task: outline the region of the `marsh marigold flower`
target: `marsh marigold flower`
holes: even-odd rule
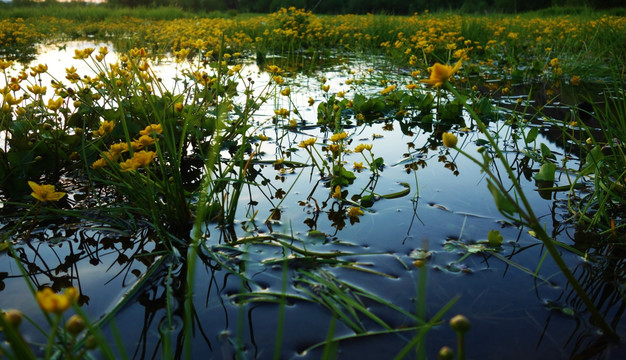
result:
[[[116,124],[112,121],[108,121],[104,120],[101,124],[98,130],[93,131],[94,136],[103,136],[112,132]]]
[[[348,134],[349,133],[343,132],[334,134],[330,137],[330,141],[336,143],[346,138],[347,138]]]
[[[136,152],[133,157],[121,163],[120,164],[121,171],[124,172],[135,170],[141,167],[145,167],[145,166],[149,165],[156,156],[156,153],[152,151],[148,151],[142,150],[143,151]]]
[[[33,191],[30,195],[39,201],[43,202],[48,201],[57,201],[67,194],[63,192],[56,192],[54,185],[40,185],[32,181],[28,181],[28,185],[30,186]]]
[[[391,85],[387,87],[380,92],[383,95],[385,95],[395,90],[396,89],[396,85]]]
[[[274,111],[275,115],[285,117],[289,116],[290,113],[289,110],[282,108],[278,109],[275,109]]]
[[[353,167],[353,169],[357,171],[358,172],[359,172],[366,168],[363,166],[363,162],[354,162]]]
[[[148,125],[145,129],[140,131],[139,134],[142,135],[150,135],[153,133],[161,134],[162,132],[162,125],[160,124],[150,124],[152,125]]]
[[[78,302],[79,293],[76,288],[72,287],[67,288],[62,294],[56,293],[50,288],[46,287],[36,293],[36,298],[39,305],[42,310],[49,313],[61,314],[67,310],[74,303]]]
[[[445,132],[442,134],[442,138],[444,146],[451,148],[454,148],[457,144],[458,140],[457,136],[451,133]]]
[[[446,81],[458,71],[462,64],[462,60],[459,60],[454,67],[447,65],[436,63],[431,67],[427,68],[430,72],[430,78],[428,79],[420,80],[420,82],[436,87],[440,87]]]
[[[372,144],[360,144],[355,147],[354,152],[358,153],[362,153],[365,150],[371,151],[371,150],[373,146]]]
[[[60,97],[55,100],[51,98],[52,99],[49,99],[47,104],[46,107],[51,110],[53,111],[57,111],[63,104],[64,100]]]
[[[133,150],[138,150],[142,149],[146,146],[148,146],[153,144],[157,141],[155,139],[148,135],[143,135],[131,142],[131,147],[132,145]]]
[[[310,138],[301,142],[300,142],[298,146],[302,148],[305,148],[309,146],[313,146],[316,142],[317,138]]]
[[[107,160],[105,158],[101,158],[92,163],[92,164],[90,167],[95,170],[97,170],[106,167],[108,164]]]

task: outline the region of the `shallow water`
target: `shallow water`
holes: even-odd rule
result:
[[[411,313],[417,309],[419,269],[412,265],[418,249],[431,252],[427,262],[427,318],[457,296],[459,301],[443,316],[444,324],[436,326],[427,334],[426,351],[431,359],[443,345],[454,346],[456,337],[445,322],[456,314],[465,314],[473,324],[467,338],[469,359],[555,359],[577,357],[619,358],[626,354],[623,344],[595,344],[599,337],[588,321],[584,308],[541,245],[528,231],[506,221],[496,208],[480,169],[455,152],[438,146],[421,155],[408,147],[409,142],[417,149],[430,147],[433,134],[412,126],[410,135],[403,133],[399,123],[390,119],[371,124],[346,127],[353,148],[360,143],[372,143],[375,155],[384,158],[385,166],[372,191],[378,194],[392,194],[410,185],[410,193],[395,199],[380,199],[354,224],[342,223],[331,216],[339,207],[313,167],[295,168],[293,173],[282,174],[268,164],[254,163],[249,173],[259,172],[252,181],[270,180],[265,186],[248,186],[241,198],[234,228],[208,227],[195,271],[193,358],[233,358],[236,341],[241,341],[247,357],[265,359],[273,356],[279,307],[276,303],[260,301],[239,306],[239,292],[280,293],[283,285],[282,265],[285,256],[291,255],[286,293],[306,298],[306,290],[322,293],[324,289],[303,286],[303,271],[327,274],[379,297]],[[119,329],[125,352],[133,358],[159,358],[162,345],[159,333],[169,333],[174,348],[182,352],[183,330],[181,316],[188,268],[175,257],[140,256],[159,249],[146,229],[128,227],[126,231],[97,229],[93,223],[76,221],[72,224],[49,224],[47,229],[33,231],[29,244],[18,244],[21,261],[32,274],[30,279],[38,286],[64,287],[71,284],[80,288],[82,308],[94,319],[101,318],[121,301],[127,301],[112,323]],[[549,232],[558,241],[601,257],[595,265],[564,249],[562,254],[620,335],[626,332],[626,323],[621,318],[624,304],[619,297],[619,284],[623,282],[624,257],[611,258],[612,249],[585,245],[586,235],[570,222],[563,192],[541,197],[533,181],[525,179],[520,165],[520,176],[533,207]],[[263,146],[263,160],[276,160],[291,152],[291,161],[309,163],[305,150],[293,151],[300,141],[316,136],[321,144],[331,135],[317,125],[315,106],[322,100],[319,77],[300,76],[291,81],[292,98],[306,124],[287,133],[268,122],[275,107],[290,107],[281,97],[267,103],[254,118],[270,140]],[[282,358],[319,359],[324,346],[304,351],[325,340],[331,320],[330,312],[320,304],[291,299],[286,304]],[[365,334],[358,338],[346,324],[338,321],[335,336],[349,338],[340,342],[339,358],[381,359],[393,357],[415,333],[375,334],[383,328],[362,316]],[[324,265],[321,258],[308,263],[275,244],[228,247],[228,241],[272,232],[288,236],[294,244],[316,252],[348,251],[341,259],[355,261],[367,271]],[[13,260],[4,253],[0,254],[0,308],[17,307],[39,324],[44,322]],[[48,63],[51,72],[62,78],[74,49],[105,45],[82,42],[45,50],[35,63]],[[485,240],[490,229],[499,230],[505,241],[497,255],[482,251],[460,260],[464,252],[449,249],[451,244],[472,245]],[[414,326],[403,314],[364,298],[363,304],[394,328]],[[333,92],[345,89],[346,72],[340,67],[324,72]],[[369,170],[365,169],[348,188],[350,196],[372,186]],[[477,155],[476,132],[459,135],[459,146],[472,155]],[[404,167],[407,152],[426,162],[426,167],[407,173]],[[155,67],[167,86],[174,64],[165,60]],[[43,342],[43,337],[28,323],[22,329],[28,341]],[[263,84],[268,77],[253,64],[248,64],[249,74]],[[243,268],[250,282],[244,283],[223,267]],[[552,139],[540,135],[537,141],[549,144],[555,154],[564,153]],[[444,167],[439,156],[455,163],[459,175]],[[166,303],[173,305],[172,326],[167,325]],[[348,164],[363,158],[354,152],[345,156]],[[264,223],[277,207],[281,218]],[[358,62],[350,66],[358,73],[368,68]],[[174,297],[168,300],[165,295],[165,287],[172,286]],[[130,300],[124,295],[135,286],[140,288]],[[309,95],[317,100],[313,108],[306,105]],[[323,235],[309,236],[310,230],[320,231]],[[111,325],[103,329],[113,339]],[[72,61],[80,73],[88,71]],[[511,163],[518,154],[508,151]],[[150,268],[155,270],[147,278],[143,277]],[[220,264],[211,254],[220,254]],[[381,90],[371,86],[371,94]]]

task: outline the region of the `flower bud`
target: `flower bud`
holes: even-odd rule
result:
[[[437,359],[440,360],[453,360],[454,358],[454,352],[451,348],[447,346],[443,346],[440,350],[437,356]]]
[[[449,148],[453,148],[457,145],[458,139],[455,134],[445,132],[445,133],[442,134],[442,139],[444,146],[448,147]]]
[[[66,324],[66,328],[67,332],[74,336],[78,335],[78,334],[84,330],[86,326],[84,320],[79,316],[75,314],[71,316],[68,320]]]
[[[10,309],[10,310],[5,311],[3,315],[5,321],[15,329],[19,327],[21,323],[23,318],[22,313],[18,310],[14,309]]]
[[[85,348],[89,350],[92,350],[98,347],[98,342],[95,336],[94,335],[90,335],[86,337],[85,342]]]
[[[455,315],[450,321],[450,327],[456,332],[462,334],[466,333],[470,329],[471,325],[470,322],[465,316],[461,315]]]

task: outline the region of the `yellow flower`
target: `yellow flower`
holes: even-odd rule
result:
[[[302,141],[298,146],[302,148],[305,148],[309,146],[313,146],[316,142],[317,138],[309,138],[309,139]]]
[[[579,86],[581,81],[581,80],[580,76],[575,75],[571,77],[570,82],[572,86]]]
[[[94,48],[86,48],[82,50],[76,49],[75,50],[75,56],[72,58],[77,59],[87,59],[91,54],[94,50]]]
[[[445,132],[442,134],[442,138],[444,146],[451,148],[454,148],[457,144],[458,140],[457,136],[451,133]]]
[[[91,168],[95,170],[100,169],[107,166],[108,164],[107,160],[105,158],[101,158],[92,163]]]
[[[380,92],[383,95],[385,95],[395,90],[396,89],[396,85],[391,85],[387,87]]]
[[[112,144],[109,149],[109,153],[115,158],[119,157],[119,155],[129,150],[128,144],[126,142],[122,142],[120,143]]]
[[[116,124],[112,121],[108,121],[104,120],[101,124],[100,128],[92,133],[96,136],[103,136],[107,134],[112,132]]]
[[[46,86],[42,86],[44,87],[35,84],[34,86],[27,85],[27,89],[31,92],[36,95],[45,95],[47,91],[47,87]]]
[[[333,134],[330,138],[330,141],[336,143],[344,139],[348,136],[348,133],[344,132],[340,133]]]
[[[154,132],[158,133],[156,134],[161,134],[162,132],[162,125],[160,124],[150,124],[152,125],[148,125],[145,129],[140,131],[139,134],[142,135],[150,135]]]
[[[57,111],[63,104],[63,98],[60,97],[55,100],[51,99],[49,99],[46,107],[51,110],[53,111]]]
[[[279,108],[281,109],[274,110],[275,115],[285,117],[289,116],[289,110],[283,108]]]
[[[433,66],[428,68],[430,72],[430,79],[420,80],[421,82],[435,87],[439,87],[453,75],[458,71],[462,64],[462,60],[459,60],[454,67],[448,65],[444,65],[436,62]]]
[[[78,301],[79,294],[77,289],[73,287],[68,288],[61,294],[54,293],[52,289],[46,287],[36,293],[36,298],[39,305],[42,310],[50,313],[61,314],[67,310],[74,303]]]
[[[290,94],[290,88],[288,87],[286,88],[281,91],[280,90],[281,95],[285,96],[289,96]]]
[[[48,71],[48,66],[45,64],[39,64],[36,66],[31,68],[32,71],[38,74],[44,73]]]
[[[133,157],[119,164],[122,172],[126,172],[138,169],[138,168],[143,167],[149,165],[152,160],[156,157],[156,153],[152,151],[148,151],[142,150],[143,151],[136,152]]]
[[[363,162],[354,162],[353,168],[358,172],[366,168],[363,166]]]
[[[147,146],[151,145],[155,143],[155,139],[148,135],[141,135],[139,139],[135,139],[131,144],[133,150],[138,150],[142,149],[146,146]]]
[[[268,137],[267,136],[263,134],[259,134],[258,136],[257,134],[258,139],[262,141],[267,141],[268,139]]]
[[[57,201],[61,199],[67,193],[61,192],[56,192],[54,185],[40,185],[32,181],[28,181],[29,185],[33,191],[30,195],[39,201],[43,202],[48,201]]]
[[[550,60],[550,66],[553,67],[557,67],[559,65],[559,61],[558,58],[554,58]]]
[[[342,199],[341,188],[338,184],[335,188],[334,193],[333,191],[332,197],[336,199]]]
[[[364,215],[364,212],[359,208],[361,207],[350,207],[348,210],[348,216],[352,219],[358,219],[358,217]]]
[[[358,153],[362,153],[365,150],[371,151],[373,145],[371,144],[360,144],[355,148],[354,152]]]
[[[311,106],[315,103],[315,100],[311,97],[309,97],[308,101],[308,105]]]
[[[145,166],[149,165],[152,160],[156,157],[156,153],[152,151],[139,151],[141,152],[136,152],[133,157],[134,161],[142,167]]]
[[[280,85],[284,83],[284,78],[282,77],[283,76],[277,75],[272,78],[276,83],[276,84]]]
[[[236,64],[238,65],[233,66],[228,72],[229,75],[232,76],[237,73],[242,69],[242,65],[240,64]]]
[[[267,68],[268,72],[275,74],[278,74],[284,72],[278,66],[274,65],[269,65]]]
[[[328,92],[330,88],[330,85],[322,85],[321,88],[324,92]]]
[[[407,84],[406,87],[407,89],[412,90],[417,88],[417,84],[411,83],[409,84]]]
[[[179,102],[174,104],[174,109],[176,112],[180,112],[182,111],[184,106],[183,103]]]

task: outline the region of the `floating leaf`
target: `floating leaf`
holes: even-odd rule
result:
[[[492,230],[494,229],[490,230],[487,237],[489,246],[494,247],[500,247],[503,241],[503,237],[498,230]]]
[[[556,169],[556,165],[550,162],[543,163],[538,173],[534,175],[534,179],[538,181],[553,182],[554,182]]]
[[[326,234],[318,230],[310,230],[307,235],[310,237],[317,238],[325,238],[326,236]]]

